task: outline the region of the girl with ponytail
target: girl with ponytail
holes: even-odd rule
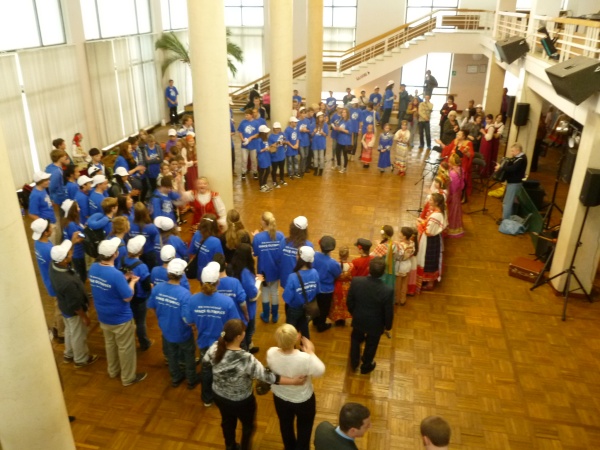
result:
[[[404,306],[408,290],[409,275],[412,269],[412,261],[416,252],[416,243],[415,230],[410,227],[402,227],[400,231],[400,240],[398,243],[398,252],[395,266],[396,270],[395,303]]]

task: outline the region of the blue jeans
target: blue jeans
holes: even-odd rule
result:
[[[251,347],[252,338],[255,332],[255,322],[256,318],[255,317],[250,319],[248,323],[246,328],[246,332],[244,340],[242,344],[246,348],[244,349],[249,350]]]
[[[300,165],[300,169],[299,171],[302,176],[305,172],[307,167],[308,157],[309,148],[307,145],[306,147],[300,146],[299,148],[300,158],[301,156]]]
[[[507,183],[504,197],[503,202],[503,214],[502,219],[509,219],[512,214],[514,200],[516,196],[521,189],[522,183]]]
[[[286,323],[293,325],[304,337],[310,338],[308,324],[305,313],[303,308],[297,308],[291,307],[286,304]]]
[[[202,382],[201,391],[201,398],[204,403],[212,403],[214,400],[214,393],[212,389],[213,376],[212,373],[212,364],[203,362],[204,356],[210,347],[207,347],[200,349],[200,357],[202,362],[201,377],[201,384]]]
[[[146,298],[142,299],[135,297],[131,300],[130,305],[136,326],[136,333],[139,343],[141,351],[147,350],[150,346],[151,342],[147,335],[146,319],[147,311],[146,302]]]
[[[314,161],[313,165],[315,166],[313,167],[320,169],[324,169],[325,165],[325,149],[313,149]]]
[[[423,122],[425,121],[420,121],[419,123],[418,121],[419,133],[420,143],[419,147],[423,149],[425,145],[424,138],[424,132],[427,145],[427,148],[431,148],[431,138],[430,123],[429,121]]]
[[[169,371],[173,382],[181,381],[185,377],[188,381],[189,386],[195,384],[198,380],[198,376],[196,372],[195,353],[196,347],[193,334],[188,340],[180,343],[173,343],[168,341],[163,337],[163,350],[168,362]],[[179,365],[179,359],[182,355],[185,365],[185,375]]]
[[[296,155],[294,156],[287,156],[286,158],[287,162],[287,166],[288,176],[290,177],[299,173],[298,166],[298,156]]]

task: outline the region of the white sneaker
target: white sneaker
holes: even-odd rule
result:
[[[340,170],[340,166],[335,165],[337,166],[332,166],[331,169],[333,171]]]
[[[340,168],[342,169],[338,172],[341,173],[346,173],[346,168]]]
[[[281,187],[281,185],[279,184],[275,184],[275,186],[274,186],[276,189],[280,189]]]

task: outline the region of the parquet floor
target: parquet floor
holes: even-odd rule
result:
[[[420,449],[418,426],[422,417],[439,413],[450,422],[453,432],[451,448],[460,450],[491,449],[592,449],[600,443],[600,305],[575,299],[570,302],[567,322],[560,321],[562,298],[555,296],[547,285],[530,292],[528,283],[508,276],[508,264],[515,256],[527,256],[534,251],[529,236],[510,237],[498,233],[495,221],[501,210],[500,200],[488,198],[489,213],[464,214],[465,237],[445,242],[443,281],[436,290],[410,299],[406,307],[397,307],[391,339],[382,338],[376,358],[378,368],[368,376],[351,373],[348,364],[350,326],[333,328],[324,334],[312,333],[317,352],[328,368],[324,377],[314,380],[318,410],[316,423],[327,419],[335,424],[340,406],[347,401],[361,401],[371,409],[373,426],[366,436],[357,441],[359,449]],[[92,352],[102,355],[97,363],[83,370],[59,363],[65,386],[65,397],[69,412],[78,418],[71,426],[79,449],[197,450],[223,447],[217,407],[204,408],[200,400],[200,390],[172,389],[159,344],[138,356],[138,369],[150,372],[146,381],[128,388],[107,377],[102,334],[94,315],[89,341]],[[352,244],[358,236],[377,240],[381,225],[391,224],[396,228],[414,223],[415,215],[405,210],[418,208],[422,157],[415,149],[412,154],[407,177],[403,179],[389,174],[380,175],[374,166],[365,171],[358,162],[350,163],[347,175],[327,170],[323,177],[309,176],[269,193],[259,193],[256,182],[235,180],[235,205],[248,229],[257,229],[261,212],[267,209],[275,213],[280,229],[286,233],[290,222],[297,215],[308,216],[310,240],[315,244],[324,233],[335,236],[339,246]],[[282,445],[272,399],[270,394],[258,398],[257,430],[253,448],[280,450]],[[535,176],[551,194],[557,161],[552,152],[540,161],[540,171]],[[272,337],[277,325],[258,322],[255,341],[262,349],[256,356],[264,362],[265,350],[275,344]],[[482,208],[484,196],[478,191],[464,208],[465,213]],[[148,315],[149,334],[159,342],[160,334],[153,312]],[[559,185],[558,201],[564,203],[568,186]],[[62,361],[62,346],[53,344],[57,360]]]

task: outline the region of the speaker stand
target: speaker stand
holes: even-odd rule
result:
[[[560,176],[565,158],[567,153],[563,150],[560,158],[557,172],[555,180],[554,186],[551,203],[547,205],[548,209],[544,216],[543,223],[546,230],[550,228],[550,223],[553,209],[556,208],[562,215],[563,211],[555,202],[556,198],[557,190],[559,184]]]
[[[487,207],[486,209],[488,194],[489,190],[497,184],[500,182],[496,181],[493,181],[490,186],[490,182],[491,178],[486,178],[485,180],[484,197],[483,207],[480,209],[473,211],[469,211],[467,214],[469,215],[481,212],[485,215],[488,211]],[[493,218],[491,215],[489,216]]]

